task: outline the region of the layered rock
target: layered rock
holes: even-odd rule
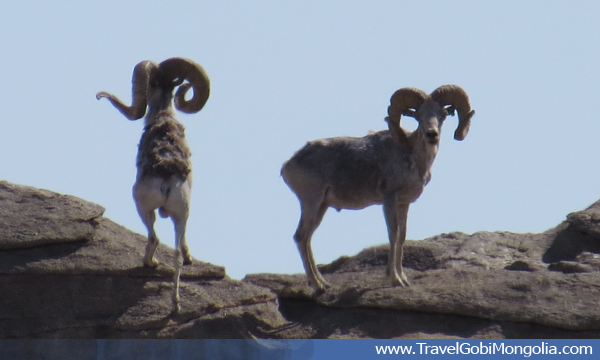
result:
[[[567,215],[567,220],[555,228],[540,234],[519,234],[504,232],[450,233],[419,241],[406,241],[404,265],[413,286],[406,288],[392,286],[385,274],[388,256],[388,245],[371,247],[354,256],[345,256],[319,268],[333,287],[320,295],[308,287],[304,274],[251,274],[242,281],[230,280],[223,267],[197,261],[182,268],[181,313],[171,315],[173,249],[160,244],[156,254],[161,263],[156,269],[145,268],[141,263],[147,239],[103,217],[102,207],[71,196],[0,181],[0,338],[364,338],[600,338],[600,310],[597,305],[600,294],[600,201],[585,210]],[[118,351],[111,346],[91,342],[92,351]],[[29,342],[11,343],[15,350],[32,346]],[[251,342],[248,349],[262,344]]]
[[[104,208],[74,197],[4,182],[0,183],[0,337],[85,338],[186,338],[247,338],[263,336],[265,331],[286,324],[278,311],[276,296],[267,289],[233,280],[226,276],[224,268],[198,261],[192,265],[183,267],[181,288],[182,310],[178,315],[170,315],[173,271],[172,249],[160,244],[156,256],[162,263],[154,270],[141,265],[146,239],[103,217]]]
[[[568,220],[556,228],[541,234],[519,234],[504,232],[480,232],[470,235],[459,233],[444,234],[421,241],[406,241],[404,258],[405,270],[413,285],[409,288],[393,287],[385,274],[389,247],[385,245],[369,248],[352,257],[345,256],[319,268],[333,287],[323,294],[318,294],[308,287],[304,275],[251,274],[245,277],[245,282],[269,288],[278,295],[284,316],[298,324],[294,331],[282,332],[281,336],[293,336],[327,338],[334,337],[388,337],[537,338],[596,338],[600,336],[600,309],[597,305],[600,294],[600,235],[597,225],[600,203],[596,203],[586,210],[569,215]]]

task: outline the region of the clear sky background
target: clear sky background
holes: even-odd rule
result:
[[[278,175],[282,164],[309,140],[340,135],[358,136],[387,128],[384,119],[391,94],[401,87],[417,87],[429,92],[444,84],[458,84],[466,90],[476,111],[468,137],[461,143],[451,139],[458,120],[450,116],[444,126],[439,154],[434,164],[432,181],[409,211],[408,239],[422,239],[445,232],[460,231],[471,233],[478,231],[542,232],[560,223],[569,212],[580,210],[599,199],[600,112],[600,1],[237,1],[110,1],[4,2],[0,7],[0,104],[3,119],[0,134],[0,179],[71,194],[105,206],[107,217],[139,233],[147,234],[130,195],[135,176],[135,156],[144,121],[130,122],[105,100],[97,101],[94,95],[103,89],[130,103],[132,69],[141,60],[161,61],[174,56],[187,57],[203,65],[212,82],[211,95],[203,111],[193,115],[180,114],[193,154],[194,186],[187,238],[194,258],[224,266],[234,279],[255,272],[303,273],[302,264],[292,237],[299,218],[299,202]],[[357,211],[329,211],[312,240],[317,263],[327,263],[342,255],[352,255],[366,247],[387,242],[387,233],[380,205]],[[156,227],[163,244],[174,245],[171,221],[160,219]],[[415,120],[405,117],[403,125],[414,130]]]

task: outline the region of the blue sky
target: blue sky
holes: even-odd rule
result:
[[[234,279],[254,272],[303,273],[303,268],[292,237],[299,218],[298,201],[279,176],[281,164],[309,140],[340,135],[358,136],[387,128],[384,119],[391,94],[400,87],[417,87],[429,92],[444,84],[458,84],[469,93],[475,113],[469,135],[462,143],[451,139],[457,119],[446,120],[431,182],[409,212],[408,239],[421,239],[449,231],[483,231],[542,232],[561,222],[569,212],[581,210],[600,198],[599,186],[600,122],[596,113],[600,96],[600,3],[591,1],[418,1],[264,1],[242,2],[168,1],[88,2],[65,1],[45,4],[25,1],[2,4],[0,15],[0,44],[3,65],[0,69],[0,103],[4,119],[0,139],[0,179],[74,195],[107,207],[106,216],[134,231],[146,234],[131,197],[137,147],[144,123],[128,121],[106,101],[96,101],[95,92],[106,90],[130,102],[132,68],[141,60],[161,61],[174,56],[188,57],[203,65],[211,80],[211,96],[202,112],[192,115],[180,114],[193,153],[194,181],[191,216],[188,225],[188,243],[195,258],[223,266]],[[388,240],[380,205],[357,211],[329,211],[312,239],[316,260],[321,264]],[[168,219],[156,224],[162,242],[173,246],[173,230]],[[404,126],[414,130],[414,120],[403,119]]]

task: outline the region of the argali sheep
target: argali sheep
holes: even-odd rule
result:
[[[182,58],[171,58],[159,64],[151,61],[142,61],[135,66],[132,79],[132,92],[133,102],[131,106],[127,106],[111,93],[100,92],[96,95],[97,99],[106,98],[129,120],[137,120],[146,115],[144,129],[139,145],[137,160],[137,176],[133,188],[133,197],[139,214],[148,231],[148,242],[145,253],[144,264],[149,267],[157,267],[158,261],[153,257],[159,241],[154,229],[155,213],[156,208],[162,218],[170,217],[174,223],[175,233],[174,288],[172,297],[174,313],[179,310],[179,294],[180,258],[183,254],[183,264],[191,264],[192,260],[186,242],[185,234],[187,221],[189,214],[192,177],[191,153],[186,139],[184,126],[176,120],[175,113],[172,105],[174,97],[175,108],[185,113],[195,113],[201,110],[209,97],[210,85],[208,77],[201,66],[190,60]],[[193,88],[193,95],[189,100],[185,99],[187,91]],[[179,86],[177,91],[173,97],[173,90]]]
[[[431,178],[431,167],[438,151],[441,126],[447,115],[458,111],[459,123],[454,135],[455,140],[462,140],[466,137],[473,114],[466,91],[455,85],[445,85],[438,88],[429,95],[423,91],[412,88],[402,88],[393,94],[386,119],[389,130],[381,131],[362,137],[337,137],[310,141],[282,166],[281,174],[285,182],[298,197],[301,208],[301,216],[297,230],[294,235],[310,285],[320,293],[330,286],[320,273],[315,263],[311,247],[311,238],[328,208],[343,209],[361,209],[374,204],[382,204],[388,231],[390,246],[387,271],[394,285],[410,286],[402,267],[403,247],[406,236],[406,227],[409,204],[416,201]],[[418,128],[411,133],[400,127],[401,115],[413,117],[418,121]]]

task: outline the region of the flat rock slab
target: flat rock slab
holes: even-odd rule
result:
[[[460,315],[500,321],[528,322],[571,330],[600,330],[600,312],[597,307],[597,302],[600,297],[600,274],[580,274],[566,276],[560,273],[549,273],[545,276],[527,272],[495,271],[468,271],[444,270],[432,271],[427,274],[417,274],[411,271],[406,273],[413,280],[413,286],[406,288],[392,287],[382,271],[325,275],[326,280],[335,285],[324,294],[316,296],[306,284],[303,276],[281,275],[249,275],[244,281],[258,285],[267,287],[278,294],[281,298],[293,298],[313,301],[320,305],[339,308],[352,308],[356,307]]]
[[[282,326],[286,323],[279,312],[275,295],[266,289],[226,278],[219,280],[188,280],[180,282],[181,310],[176,314],[171,314],[172,283],[165,279],[108,275],[39,275],[35,276],[0,276],[0,338],[238,338],[267,337],[268,330]]]
[[[147,239],[101,216],[105,210],[100,206],[69,196],[32,188],[0,182],[0,305],[0,338],[238,338],[271,337],[268,332],[287,323],[278,310],[277,296],[268,289],[228,278],[223,267],[195,260],[191,265],[182,266],[180,287],[181,311],[176,314],[171,313],[172,306],[174,249],[160,243],[154,256],[160,262],[157,268],[144,267],[143,260]]]
[[[545,249],[552,245],[557,236],[561,236],[565,226],[543,234],[523,234],[482,232],[469,235],[461,233],[445,234],[424,241],[407,241],[405,247],[405,270],[413,285],[407,288],[392,286],[385,273],[389,246],[385,245],[366,249],[352,257],[343,257],[327,265],[319,266],[325,278],[333,287],[320,295],[308,286],[304,274],[292,275],[260,274],[248,275],[243,281],[268,288],[277,294],[281,302],[287,299],[307,301],[319,306],[335,309],[374,309],[470,317],[499,322],[529,323],[572,331],[591,331],[600,335],[600,309],[597,305],[600,294],[600,271],[590,266],[585,266],[585,271],[576,272],[553,269],[540,260]]]
[[[600,201],[580,212],[570,214],[565,222],[541,234],[518,234],[506,232],[449,233],[424,240],[406,242],[403,263],[412,286],[407,288],[392,286],[386,272],[389,245],[368,248],[353,256],[343,256],[329,264],[319,266],[323,275],[333,286],[324,293],[316,293],[307,285],[305,275],[259,274],[248,275],[242,282],[228,278],[223,267],[198,261],[182,267],[180,295],[182,308],[178,314],[171,314],[173,248],[160,244],[155,255],[160,264],[157,268],[145,268],[142,261],[147,239],[103,217],[103,207],[73,197],[0,181],[0,338],[369,338],[596,338],[600,337],[600,220]]]
[[[105,210],[103,207],[72,196],[26,186],[12,184],[5,181],[0,181],[0,242],[0,249],[10,249],[32,247],[46,244],[70,242],[91,239]]]
[[[160,266],[156,268],[148,268],[143,265],[143,259],[147,238],[131,231],[107,219],[103,219],[98,225],[94,234],[93,240],[84,240],[62,243],[58,242],[44,246],[21,248],[0,251],[0,274],[15,275],[40,275],[44,274],[61,275],[120,275],[127,276],[171,278],[174,274],[173,263],[173,249],[163,244],[159,245],[155,254]],[[223,279],[226,275],[223,267],[195,260],[193,264],[182,267],[181,279]]]
[[[147,239],[130,231],[108,219],[103,219],[95,232],[93,240],[51,244],[35,247],[0,250],[0,338],[11,337],[111,338],[120,337],[143,338],[202,337],[242,338],[261,335],[261,329],[270,329],[286,323],[278,311],[276,295],[267,289],[227,278],[223,267],[195,260],[192,265],[183,266],[180,285],[181,311],[176,315],[171,314],[173,249],[161,244],[155,254],[160,263],[156,269],[144,267],[142,259]]]

